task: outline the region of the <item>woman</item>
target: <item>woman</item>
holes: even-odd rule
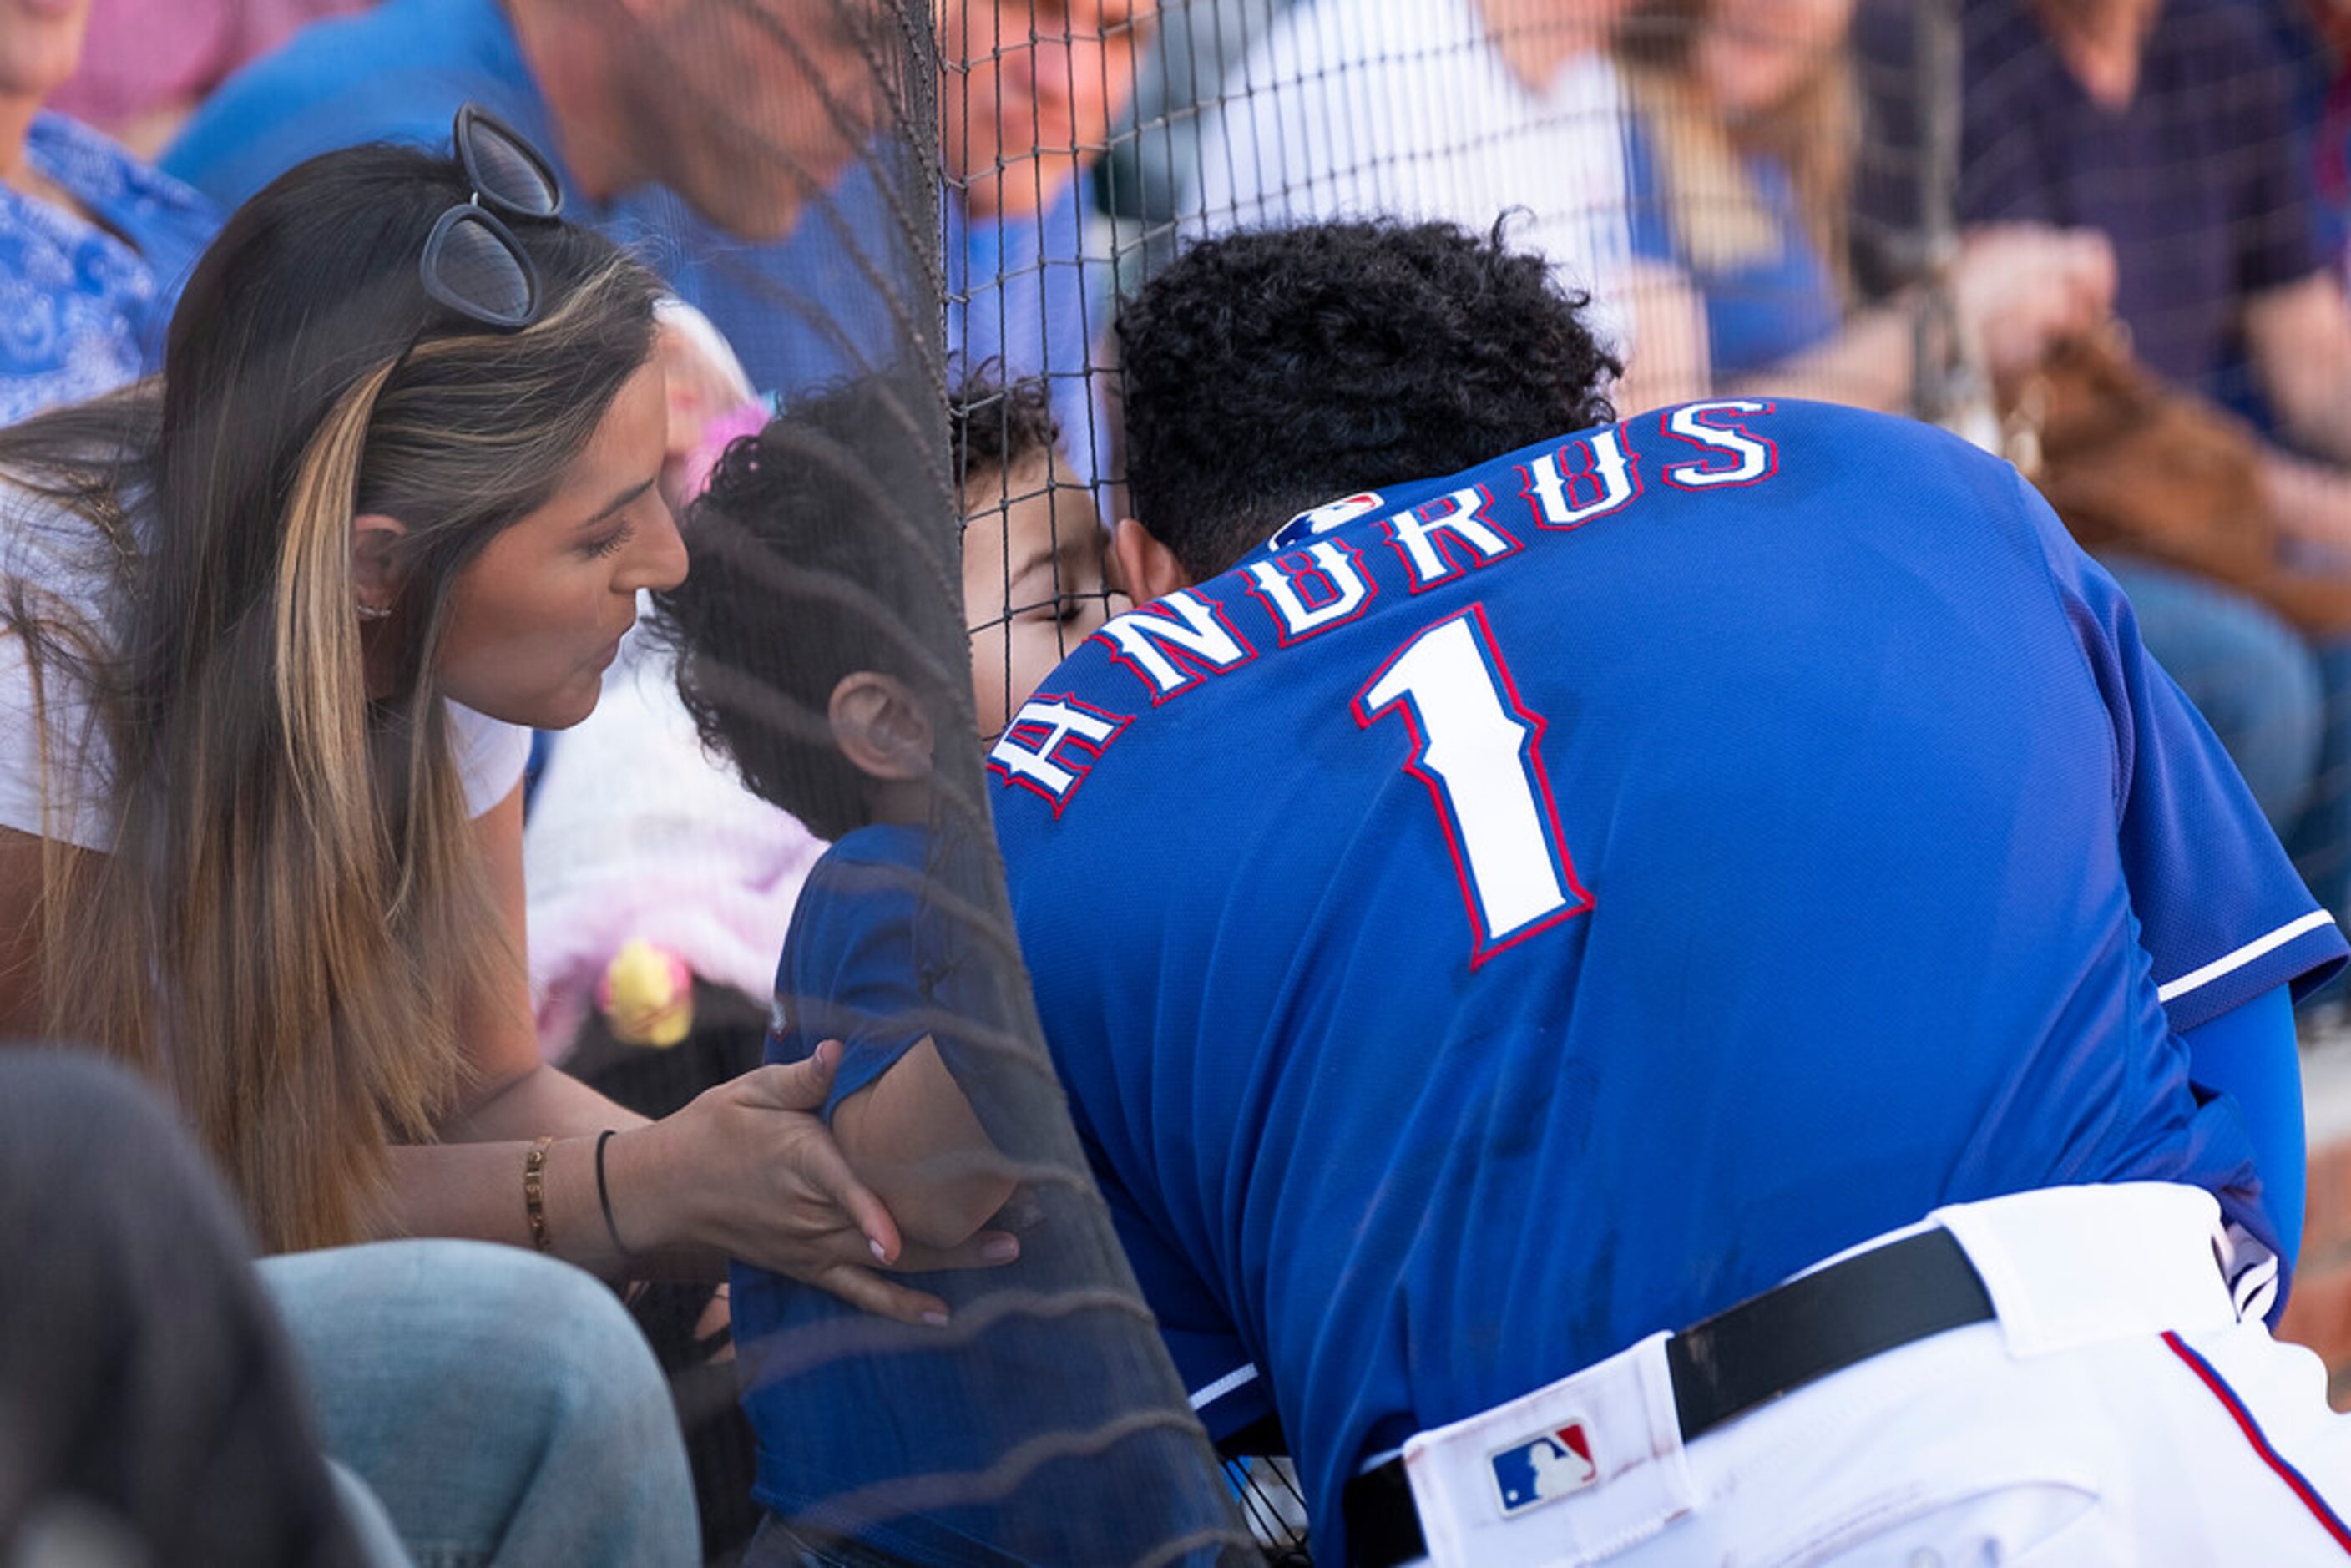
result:
[[[1635,254],[1685,270],[1703,298],[1713,380],[1727,390],[1813,395],[1892,411],[1910,406],[1915,314],[1906,303],[1855,312],[1845,262],[1852,172],[1860,130],[1846,41],[1855,0],[1647,0],[1621,23],[1617,47],[1634,109],[1626,128]],[[1949,277],[1958,328],[1969,360],[2002,383],[2020,379],[2038,364],[2053,340],[2095,324],[2113,295],[2113,256],[2099,235],[2014,225],[1970,235]]]
[[[657,486],[666,433],[649,273],[601,239],[564,223],[544,161],[490,120],[461,113],[457,160],[378,145],[325,155],[285,175],[234,214],[195,270],[172,322],[162,379],[0,433],[0,706],[13,743],[0,759],[0,1026],[93,1042],[172,1085],[273,1252],[402,1233],[510,1241],[601,1270],[716,1270],[736,1254],[908,1321],[945,1310],[870,1266],[946,1267],[1009,1257],[1008,1236],[943,1254],[908,1249],[813,1116],[831,1069],[763,1071],[712,1091],[667,1121],[646,1125],[538,1061],[522,966],[519,785],[527,730],[574,724],[590,710],[642,590],[676,583],[685,557]]]
[[[107,392],[155,368],[176,289],[217,223],[217,212],[201,194],[138,161],[115,142],[42,106],[77,74],[89,18],[87,0],[45,5],[0,2],[0,424],[47,407]]]

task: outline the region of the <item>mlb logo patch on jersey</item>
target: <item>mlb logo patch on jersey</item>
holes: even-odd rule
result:
[[[1267,541],[1266,549],[1277,552],[1286,550],[1355,519],[1383,508],[1384,501],[1378,493],[1364,492],[1329,502],[1295,516]]]
[[[1499,1511],[1506,1519],[1590,1486],[1598,1478],[1590,1435],[1583,1421],[1576,1419],[1489,1455],[1489,1464]]]

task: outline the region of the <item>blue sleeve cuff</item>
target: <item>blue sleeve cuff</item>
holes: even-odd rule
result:
[[[2278,986],[2181,1035],[2189,1050],[2189,1078],[2207,1091],[2229,1095],[2237,1104],[2252,1146],[2260,1180],[2259,1206],[2273,1232],[2281,1267],[2281,1295],[2295,1264],[2304,1219],[2306,1157],[2300,1059],[2290,996],[2285,987]]]

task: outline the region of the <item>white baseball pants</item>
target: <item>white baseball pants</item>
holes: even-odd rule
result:
[[[1417,1435],[1405,1448],[1406,1471],[1437,1568],[1532,1568],[1537,1565],[1910,1568],[2351,1564],[2351,1419],[2328,1409],[2325,1369],[2310,1351],[2273,1341],[2239,1270],[2242,1319],[2223,1270],[2234,1259],[2211,1197],[2192,1187],[2138,1184],[2053,1189],[1940,1210],[1929,1218],[1959,1238],[1999,1314],[1869,1358],[1682,1443],[1660,1334],[1557,1384],[1462,1423]],[[1589,1481],[1507,1518],[1494,1499],[1493,1454],[1572,1423],[1590,1436]]]

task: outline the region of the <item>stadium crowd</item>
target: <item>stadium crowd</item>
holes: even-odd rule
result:
[[[1170,542],[1168,496],[1212,512],[1221,420],[1310,422],[1377,312],[1557,373],[1517,413],[1378,410],[1323,438],[1426,454],[1408,476],[1333,465],[1246,542],[1327,497],[1467,470],[1537,439],[1697,405],[1754,416],[1816,402],[1928,420],[2010,460],[2127,598],[2124,676],[2140,638],[2216,738],[2317,910],[2351,923],[2351,6],[2313,0],[0,0],[0,1023],[27,1047],[0,1054],[0,1563],[577,1563],[1193,1561],[1372,1538],[1336,1481],[1293,1499],[1291,1376],[1217,1293],[1224,1257],[1100,1151],[1147,1134],[1064,1101],[1039,1048],[1024,960],[1055,1030],[1084,941],[1040,947],[1018,841],[1008,904],[989,797],[1052,794],[1072,734],[1095,764],[1123,729],[1067,692],[1082,648],[1175,695],[1224,667],[1225,612],[1181,597],[1247,552]],[[2205,1161],[2248,1266],[2227,1281],[2255,1324],[2283,1300],[2305,1207],[2294,1063],[2236,1038],[2199,1053],[2193,1118],[2223,1090],[2257,1184]],[[1246,283],[1258,232],[1354,235],[1362,308],[1315,301],[1322,338],[1262,329],[1295,376],[1200,412],[1176,370],[1329,256],[1285,253]],[[2168,1021],[2186,1043],[2275,1003],[2271,1040],[2343,1034],[2335,924],[2297,916],[2259,996]],[[1291,629],[1346,599],[1334,514],[1313,603],[1267,566],[1249,592]],[[1709,1312],[1885,1225],[1728,1264]],[[1378,267],[1416,267],[1494,293],[1458,320]],[[1562,494],[1686,486],[1594,452]],[[1501,298],[1576,321],[1540,343],[1492,342]],[[1149,635],[1096,635],[1155,599],[1200,609]],[[1748,450],[1701,420],[1683,443]]]

